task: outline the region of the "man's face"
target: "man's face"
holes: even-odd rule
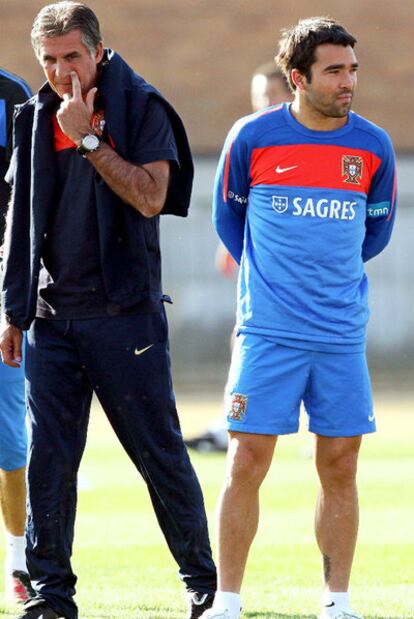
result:
[[[324,44],[317,47],[315,54],[316,60],[311,68],[311,82],[303,78],[305,96],[307,103],[323,116],[334,118],[341,118],[347,116],[351,108],[353,93],[357,83],[357,71],[358,65],[353,48],[349,46],[345,47],[341,45]]]
[[[261,74],[258,74],[253,77],[251,87],[251,98],[252,108],[254,112],[258,111],[269,106],[278,104],[292,100],[292,94],[287,89],[283,80],[277,77],[267,77]]]
[[[40,47],[38,57],[47,79],[53,90],[62,98],[64,94],[72,94],[71,72],[75,70],[81,83],[82,95],[85,97],[89,90],[96,85],[97,75],[97,66],[103,56],[103,44],[100,42],[93,56],[90,51],[82,42],[82,33],[78,28],[64,35],[50,38],[43,37],[40,41]]]

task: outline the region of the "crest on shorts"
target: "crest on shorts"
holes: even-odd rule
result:
[[[230,405],[230,409],[228,413],[228,419],[235,421],[243,421],[246,414],[248,397],[241,394],[233,393],[231,396]]]
[[[344,176],[343,182],[348,183],[356,184],[360,185],[363,171],[363,158],[359,156],[344,155],[342,158],[342,176]]]

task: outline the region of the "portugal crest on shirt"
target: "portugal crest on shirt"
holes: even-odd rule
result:
[[[359,156],[344,155],[342,158],[342,176],[345,177],[342,182],[356,184],[360,185],[363,171],[363,158]]]
[[[247,396],[240,394],[235,393],[231,395],[230,409],[228,412],[228,419],[235,421],[243,421],[246,414],[247,406],[247,400],[248,400]]]

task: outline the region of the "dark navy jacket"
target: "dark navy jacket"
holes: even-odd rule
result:
[[[13,197],[8,218],[4,263],[3,306],[8,322],[22,329],[28,329],[35,316],[40,262],[43,242],[47,232],[48,216],[56,201],[57,181],[56,165],[53,147],[53,126],[47,103],[50,88],[47,83],[38,94],[20,107],[15,117],[13,161]],[[158,216],[148,219],[118,198],[96,172],[95,181],[102,272],[106,292],[111,302],[123,309],[150,298],[161,298],[161,278]],[[128,161],[132,146],[129,142],[130,128],[142,124],[148,99],[155,96],[165,107],[175,135],[180,166],[172,166],[170,184],[163,213],[187,216],[193,177],[193,165],[189,146],[184,127],[178,115],[158,91],[139,76],[115,52],[107,51],[107,60],[103,64],[99,80],[99,92],[105,112],[106,128],[118,154]]]

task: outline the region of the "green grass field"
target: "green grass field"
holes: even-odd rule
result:
[[[79,577],[77,598],[81,619],[183,619],[185,606],[183,588],[176,575],[176,568],[166,548],[153,515],[145,487],[116,441],[100,409],[95,406],[90,426],[88,444],[81,469],[84,488],[80,492],[73,566]],[[414,399],[404,396],[392,397],[385,395],[377,398],[378,433],[364,439],[359,470],[361,517],[359,542],[353,568],[352,595],[354,607],[368,619],[413,619],[414,610]],[[318,611],[321,586],[320,562],[313,535],[313,514],[317,483],[310,455],[310,438],[305,430],[298,435],[280,439],[277,454],[261,495],[262,512],[259,532],[251,552],[243,590],[244,616],[249,618],[294,619],[314,618]],[[214,509],[224,470],[224,456],[206,454],[191,456],[204,490],[212,537],[214,537]],[[190,435],[202,429],[221,409],[220,394],[192,399],[183,395],[178,399],[184,433]],[[16,610],[0,605],[0,613],[7,617],[16,616]],[[4,550],[0,539],[0,562]],[[3,584],[0,578],[0,601]]]

